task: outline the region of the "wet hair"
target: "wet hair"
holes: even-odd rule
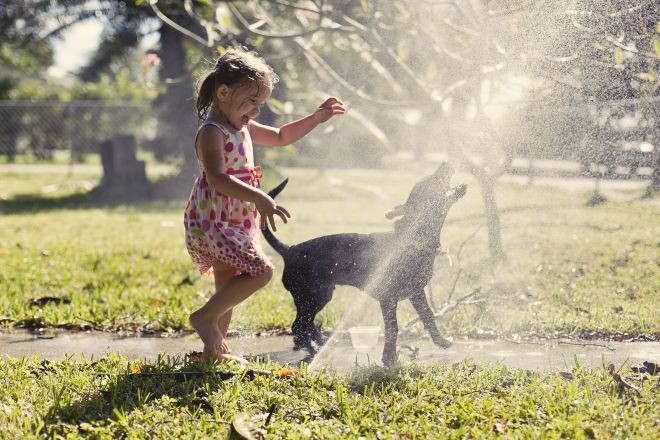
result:
[[[280,79],[264,59],[254,52],[241,48],[230,48],[219,57],[212,70],[203,75],[199,82],[198,93],[196,101],[196,108],[199,119],[204,119],[213,103],[216,88],[223,84],[228,86],[256,84],[258,94],[265,89],[271,90]]]

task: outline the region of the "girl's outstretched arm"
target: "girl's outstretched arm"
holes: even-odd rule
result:
[[[276,147],[288,145],[302,138],[312,130],[319,124],[324,122],[336,115],[344,114],[346,110],[342,101],[334,97],[330,97],[323,102],[313,113],[303,118],[288,123],[279,128],[272,127],[260,124],[254,121],[250,121],[249,129],[253,142],[260,145]]]

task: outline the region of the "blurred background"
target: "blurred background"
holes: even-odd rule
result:
[[[351,110],[292,147],[257,152],[257,161],[270,165],[356,168],[407,167],[448,158],[473,174],[485,189],[505,173],[533,176],[552,171],[558,176],[570,174],[592,177],[648,180],[650,192],[659,188],[658,121],[660,101],[660,14],[657,1],[635,0],[482,0],[448,1],[309,0],[193,1],[154,0],[103,1],[28,0],[3,2],[0,15],[0,164],[52,163],[69,165],[103,164],[105,186],[118,182],[149,186],[142,168],[160,165],[167,175],[188,178],[197,171],[191,143],[198,123],[194,109],[195,82],[227,47],[240,45],[260,52],[282,78],[260,119],[262,123],[278,125],[311,112],[327,95],[340,96]]]

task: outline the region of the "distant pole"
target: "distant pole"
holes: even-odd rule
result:
[[[63,123],[65,124],[65,133],[70,155],[69,161],[68,172],[69,177],[73,175],[74,171],[74,149],[72,127],[73,120],[72,113],[71,103],[69,102],[65,104],[65,108],[63,113],[64,119]]]

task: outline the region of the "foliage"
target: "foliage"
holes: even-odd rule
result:
[[[0,36],[0,64],[2,68],[0,72],[0,99],[7,99],[7,94],[23,77],[37,74],[41,72],[53,62],[53,54],[52,47],[44,41],[40,39],[32,25],[37,16],[37,12],[25,6],[15,2],[3,6],[0,10],[0,27],[4,30]],[[21,20],[17,20],[17,16],[21,16]]]
[[[99,142],[123,132],[138,133],[150,116],[151,108],[149,101],[155,97],[157,90],[144,84],[136,83],[128,71],[120,71],[114,77],[104,76],[96,83],[67,82],[50,79],[26,79],[17,84],[8,97],[14,100],[4,104],[0,109],[3,119],[0,123],[0,149],[14,154],[31,154],[39,158],[51,158],[55,150],[70,151],[73,160],[81,161],[87,153],[96,151]]]
[[[652,159],[653,153],[641,154],[639,144],[646,142],[657,150],[657,116],[660,103],[660,79],[656,76],[660,68],[660,54],[653,49],[659,40],[660,11],[654,1],[549,1],[535,14],[528,14],[516,22],[525,36],[523,48],[527,59],[519,62],[529,75],[540,80],[528,94],[529,106],[515,106],[518,117],[509,122],[511,127],[507,134],[507,140],[516,146],[519,154],[581,160],[582,164],[602,163],[612,170],[615,165],[629,166],[636,160],[653,167]]]
[[[91,100],[107,101],[134,102],[144,103],[154,99],[159,90],[138,81],[126,69],[111,75],[102,75],[97,82],[71,82],[50,78],[29,78],[21,82],[8,94],[7,98],[13,100],[56,101],[64,103],[72,101]]]

